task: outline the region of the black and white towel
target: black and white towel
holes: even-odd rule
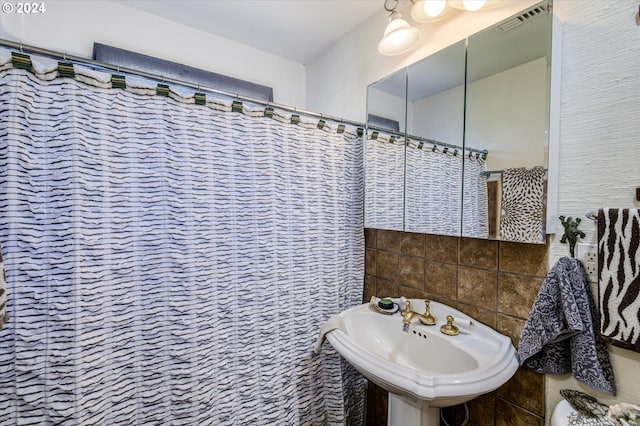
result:
[[[4,325],[8,320],[7,307],[6,279],[4,268],[3,260],[0,246],[0,329],[2,329]]]
[[[640,209],[600,209],[598,216],[598,279],[599,301],[601,313],[600,326],[600,332],[607,341],[615,345],[640,352]]]
[[[502,193],[500,227],[500,237],[504,240],[520,242],[539,242],[544,239],[543,219],[544,211],[544,199],[545,169],[539,166],[531,169],[521,168],[504,169],[502,173]]]
[[[596,336],[597,318],[596,306],[590,292],[588,283],[582,264],[574,258],[562,257],[550,271],[542,284],[520,338],[518,350],[520,364],[525,365],[539,373],[560,374],[572,373],[578,381],[594,389],[610,394],[615,395],[614,376],[605,342]]]

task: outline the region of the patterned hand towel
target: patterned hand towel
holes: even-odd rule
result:
[[[600,327],[600,332],[605,339],[612,344],[640,352],[640,209],[600,209],[598,216],[598,281],[599,303],[601,312]]]
[[[596,338],[595,331],[597,326],[595,304],[590,292],[582,264],[573,258],[563,256],[551,270],[545,279],[536,298],[520,338],[518,353],[521,365],[526,365],[538,373],[563,374],[571,372],[577,380],[594,389],[610,394],[615,395],[614,379],[606,344],[601,340]]]
[[[502,173],[502,193],[500,227],[500,239],[519,242],[538,242],[544,239],[543,219],[544,211],[544,198],[545,168],[537,166],[531,169],[521,168],[505,169]]]
[[[9,318],[6,309],[7,300],[6,293],[6,278],[4,270],[3,257],[2,259],[1,247],[0,249],[0,329],[2,329],[4,324],[8,321]]]

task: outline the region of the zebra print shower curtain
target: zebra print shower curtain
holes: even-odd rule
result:
[[[436,147],[419,145],[414,141],[407,142],[404,138],[384,134],[376,131],[369,134],[366,143],[365,226],[370,228],[400,230],[412,232],[458,236],[488,238],[488,200],[484,161],[468,157],[467,150],[445,150]]]
[[[353,128],[339,134],[337,123],[318,129],[316,124],[277,112],[271,117],[260,110],[211,99],[198,106],[193,93],[174,88],[163,93],[155,83],[127,75],[125,83],[107,74],[75,65],[73,69],[33,57],[27,66],[3,50],[0,54],[0,237],[7,276],[9,321],[0,332],[0,425],[34,424],[51,425],[294,425],[357,424],[362,418],[362,379],[326,344],[320,356],[311,351],[320,326],[330,315],[362,301],[363,249],[361,144]]]

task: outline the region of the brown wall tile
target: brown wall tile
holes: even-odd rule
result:
[[[398,286],[396,283],[380,278],[376,278],[376,296],[381,297],[400,297]]]
[[[458,270],[458,301],[464,303],[484,307],[493,311],[496,310],[497,282],[497,273],[493,271],[464,267],[460,266]]]
[[[473,318],[478,321],[490,327],[495,329],[496,323],[496,315],[495,311],[494,311],[463,303],[459,303],[457,309]]]
[[[397,231],[383,230],[376,230],[377,237],[377,241],[376,245],[377,249],[382,250],[394,252],[399,252],[400,250],[401,232]]]
[[[455,265],[438,262],[427,261],[426,265],[425,288],[428,293],[437,295],[452,299],[457,299],[457,266]]]
[[[363,298],[363,302],[369,302],[372,296],[376,296],[376,277],[371,275],[365,275],[364,291]]]
[[[398,263],[399,257],[397,254],[381,251],[377,251],[376,258],[376,265],[377,277],[385,279],[393,282],[397,282],[398,274]]]
[[[368,248],[366,249],[365,250],[365,273],[367,274],[376,275],[376,250],[374,249]]]
[[[423,290],[424,290],[425,276],[424,272],[425,272],[424,258],[408,256],[400,256],[399,263],[399,276],[398,280],[401,285]]]
[[[467,238],[460,238],[460,244],[459,263],[474,266],[491,269],[497,269],[498,265],[498,242],[496,241]]]
[[[495,426],[543,426],[544,422],[543,418],[535,415],[523,409],[500,398],[496,398],[495,411]]]
[[[401,253],[413,256],[421,257],[425,257],[425,234],[409,233],[403,233],[401,237]]]
[[[424,299],[426,298],[426,294],[424,290],[423,289],[419,289],[401,286],[399,288],[399,295],[408,298]],[[402,309],[405,306],[401,306]]]
[[[458,238],[454,237],[435,235],[426,235],[425,245],[426,243],[426,259],[452,263],[456,263],[458,258]]]
[[[515,404],[539,416],[544,416],[545,412],[544,375],[538,374],[527,368],[519,368],[513,377],[505,384],[497,390],[497,396]]]
[[[494,424],[495,410],[495,393],[491,392],[480,396],[468,402],[469,414],[469,420],[481,426],[492,425]]]
[[[372,248],[376,248],[376,229],[366,228],[364,229],[365,243],[365,247]]]
[[[451,307],[456,308],[458,304],[457,301],[458,300],[445,298],[438,295],[432,294],[425,292],[425,298],[434,301],[438,302]]]
[[[526,244],[520,243],[500,242],[500,270],[504,272],[513,272],[537,276],[541,277],[545,277],[548,271],[548,244]]]
[[[498,279],[498,311],[522,318],[527,318],[542,283],[544,279],[506,273],[500,273]]]
[[[526,320],[518,318],[498,313],[498,322],[497,331],[511,338],[513,344],[517,349],[522,330]]]

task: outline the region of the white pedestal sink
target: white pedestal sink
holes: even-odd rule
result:
[[[369,304],[360,305],[339,313],[343,326],[328,333],[326,337],[329,342],[342,356],[371,381],[389,392],[388,425],[393,426],[439,426],[439,408],[459,404],[496,389],[512,377],[518,367],[515,350],[509,338],[476,321],[459,311],[443,304],[431,301],[431,312],[438,320],[435,326],[412,324],[408,332],[404,332],[401,314],[387,315],[380,313]],[[443,335],[440,331],[447,315],[454,316],[459,324],[468,324],[472,320],[476,325],[460,325],[460,334],[456,336]],[[424,311],[424,300],[411,299],[411,308],[419,312]]]

